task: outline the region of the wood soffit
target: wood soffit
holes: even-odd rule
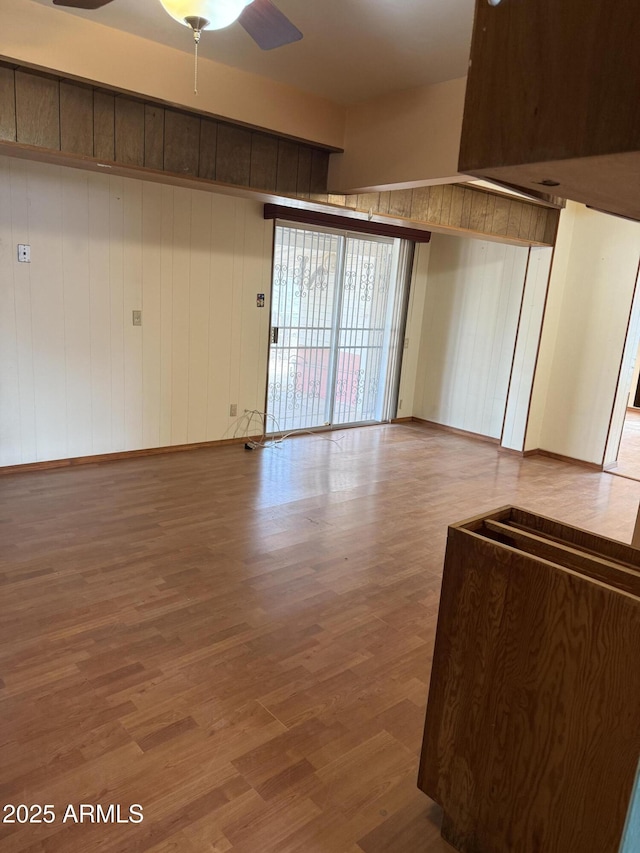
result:
[[[179,109],[42,72],[0,63],[0,153],[12,156],[245,197],[340,215],[381,222],[397,227],[470,236],[521,245],[553,246],[560,212],[538,200],[527,200],[459,183],[347,195],[328,193],[327,184],[330,152],[325,148],[186,110]]]

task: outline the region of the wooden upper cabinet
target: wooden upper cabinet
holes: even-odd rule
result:
[[[462,172],[520,186],[527,190],[544,191],[614,213],[640,220],[640,17],[637,4],[604,0],[505,0],[493,7],[485,0],[477,0],[458,169]]]

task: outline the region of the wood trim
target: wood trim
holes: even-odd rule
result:
[[[537,455],[553,459],[597,471],[602,472],[604,469],[602,464],[594,463],[568,456],[541,449],[535,450],[537,451],[529,452],[525,455]]]
[[[429,243],[432,232],[413,228],[409,225],[405,226],[362,217],[348,217],[343,215],[268,203],[264,207],[264,219],[278,219],[320,227],[334,228],[379,236],[406,239],[419,243]]]
[[[95,465],[149,456],[160,455],[212,448],[229,445],[243,444],[249,441],[262,441],[263,435],[251,435],[203,442],[148,448],[85,456],[5,466],[0,466],[0,476],[18,473],[24,473],[52,469],[75,467],[85,465]]]
[[[442,424],[414,416],[410,419],[416,423],[433,428],[439,431],[474,439],[495,445],[499,447],[501,443],[499,439],[470,431]]]
[[[640,548],[640,505],[638,511],[631,541],[631,545],[636,548]]]
[[[517,323],[516,328],[516,335],[513,348],[508,385],[500,437],[499,441],[501,446],[503,441],[510,395],[511,391],[515,361],[518,343],[521,333],[521,325],[524,302],[531,257],[531,248],[529,248],[525,270]],[[522,444],[524,450],[524,445],[526,437],[526,420]]]
[[[275,134],[272,130],[263,126],[237,120],[233,120],[216,113],[200,110],[195,110],[173,101],[141,94],[134,91],[110,85],[72,74],[61,74],[57,71],[36,64],[20,61],[19,63],[4,55],[0,55],[0,69],[5,69],[10,72],[23,71],[34,76],[43,77],[93,89],[95,92],[116,97],[121,96],[142,100],[147,104],[159,107],[166,107],[173,110],[222,122],[269,135],[310,146],[329,153],[343,153],[343,148],[322,143],[317,143],[304,138],[282,133]]]
[[[511,454],[509,455],[514,455],[520,458],[524,458],[525,454],[524,450],[518,450],[500,445],[498,449],[500,453]]]
[[[385,217],[385,224],[415,230],[415,241],[425,241],[424,234],[434,230],[447,234],[476,237],[523,246],[552,244],[560,210],[533,201],[458,183],[346,195],[329,193],[327,183],[331,147],[290,137],[134,93],[105,87],[40,70],[0,62],[0,116],[0,145],[4,154],[89,169],[128,169],[134,177],[158,181],[192,181],[196,187],[213,190],[235,187],[256,197],[262,192],[277,201],[290,198],[357,212],[359,221]],[[19,121],[15,120],[18,78],[22,95]],[[86,117],[87,106],[93,104],[93,122]]]
[[[124,93],[50,74],[0,65],[2,72],[0,92],[0,113],[18,117],[14,121],[0,121],[0,138],[6,144],[29,145],[37,150],[82,155],[90,160],[99,161],[106,154],[111,156],[107,162],[144,169],[149,168],[198,178],[200,163],[223,180],[235,185],[270,191],[275,190],[274,177],[279,158],[298,176],[300,160],[310,166],[291,192],[309,199],[311,192],[311,164],[314,163],[314,191],[327,194],[326,180],[330,150],[323,145],[305,141],[294,141],[275,132],[248,128],[237,122],[182,107],[167,105],[160,107],[158,102],[137,94]],[[110,122],[104,113],[113,107],[114,120]],[[92,114],[97,110],[100,121],[94,122]],[[211,146],[209,141],[217,135],[217,145]],[[255,147],[254,168],[250,167]]]
[[[632,297],[629,310],[625,332],[624,343],[621,352],[616,384],[614,393],[602,460],[604,466],[608,446],[614,417],[617,397],[619,392],[625,353],[628,339],[630,326],[636,299],[638,295],[638,279],[640,276],[640,261],[639,263],[636,272]],[[623,428],[618,439],[616,453],[616,462],[618,457],[624,428],[624,418],[623,420]],[[626,395],[628,400],[629,393]]]
[[[552,254],[550,262],[546,285],[544,302],[542,311],[542,315],[533,370],[533,377],[529,395],[529,400],[526,417],[523,450],[524,455],[527,455],[526,446],[530,420],[531,410],[541,348],[541,344],[547,318],[547,310],[551,278],[553,273],[554,264],[556,255],[556,248],[554,244],[552,250]]]
[[[463,183],[454,183],[429,186],[420,186],[412,189],[362,193],[344,197],[338,202],[370,216],[376,214],[387,215],[417,223],[422,223],[431,230],[446,233],[472,234],[481,239],[490,239],[515,245],[540,246],[553,245],[561,210],[540,203]],[[331,200],[331,196],[324,199],[317,195],[316,200]]]

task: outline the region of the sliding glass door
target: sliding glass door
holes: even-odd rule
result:
[[[380,421],[391,417],[399,362],[404,316],[404,284],[408,253],[400,240],[276,225],[273,274],[270,353],[267,398],[267,432],[277,432]]]

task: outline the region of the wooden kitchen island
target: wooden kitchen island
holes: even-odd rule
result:
[[[449,527],[435,649],[418,785],[444,809],[442,836],[463,853],[636,853],[640,848],[640,797],[638,777],[640,754],[640,550],[514,507],[507,507]]]

